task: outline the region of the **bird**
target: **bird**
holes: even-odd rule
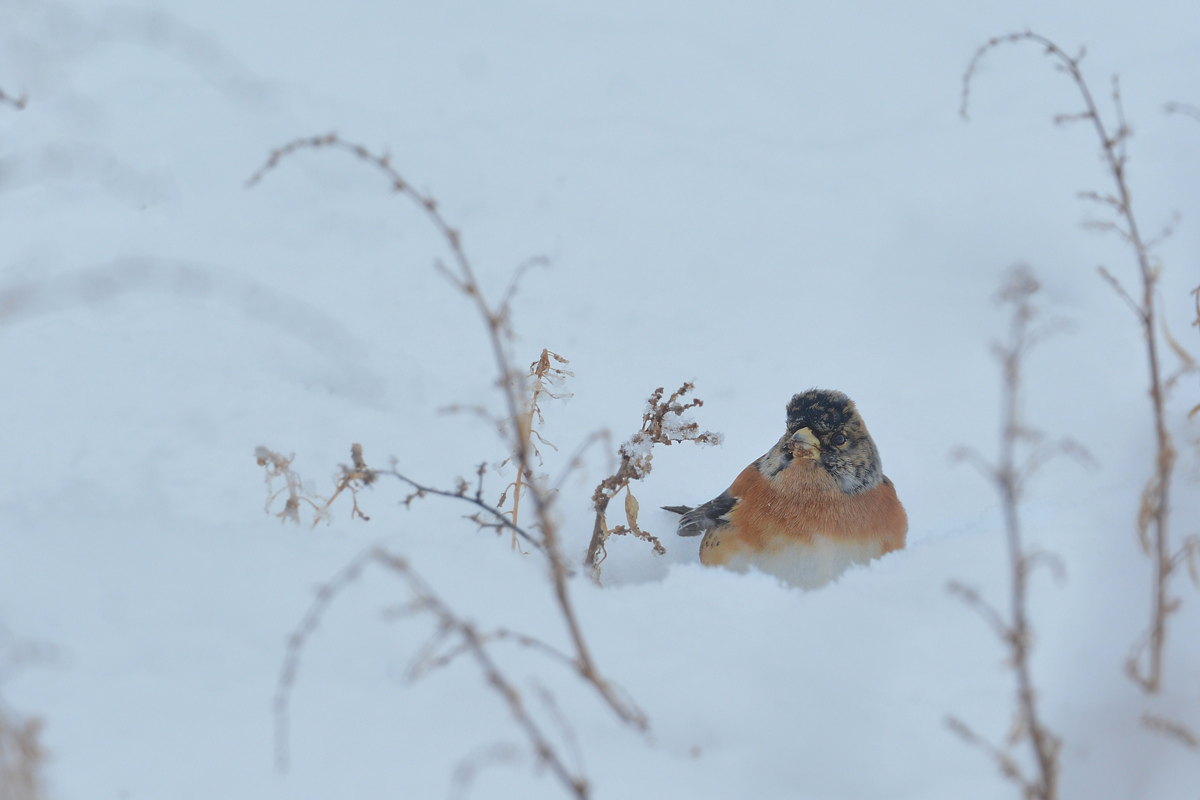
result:
[[[704,535],[699,547],[700,562],[745,572],[752,567],[807,590],[827,585],[852,565],[866,563],[905,546],[909,521],[892,482],[883,472],[879,452],[851,398],[839,391],[813,389],[794,395],[786,406],[786,432],[767,453],[745,468],[724,492],[700,506],[663,506],[664,510],[680,514],[677,533],[686,537]]]

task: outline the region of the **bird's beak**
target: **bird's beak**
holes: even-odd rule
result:
[[[821,448],[820,441],[809,428],[805,427],[797,431],[790,437],[789,442],[795,457],[815,459],[819,457]]]

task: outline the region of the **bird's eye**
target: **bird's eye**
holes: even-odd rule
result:
[[[835,446],[843,446],[846,442],[846,437],[841,433],[835,433],[831,439],[831,443]]]

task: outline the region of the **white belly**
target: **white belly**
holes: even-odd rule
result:
[[[812,543],[806,544],[788,542],[757,553],[742,551],[732,555],[723,565],[742,573],[752,568],[777,576],[789,584],[806,589],[819,588],[837,578],[851,566],[857,564],[866,564],[882,555],[883,544],[879,541],[851,542],[816,536]]]

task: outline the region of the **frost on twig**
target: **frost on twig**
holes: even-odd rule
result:
[[[528,455],[542,464],[541,445],[557,450],[556,446],[542,435],[540,428],[546,423],[541,409],[545,399],[568,399],[571,395],[560,388],[573,373],[565,367],[569,362],[566,358],[548,349],[543,349],[538,359],[531,364],[526,378],[528,399],[523,409],[519,411],[516,421],[516,436],[526,442]],[[506,486],[497,503],[497,508],[504,508],[511,493],[512,505],[505,513],[513,523],[514,528],[519,525],[520,502],[523,494],[535,479],[531,466],[523,470],[518,468],[515,478]],[[519,550],[518,536],[515,530],[512,535],[512,550]],[[514,461],[511,454],[499,466],[503,468]]]
[[[698,444],[720,444],[721,434],[701,430],[687,412],[703,405],[703,401],[695,398],[684,402],[684,398],[694,389],[692,383],[685,383],[664,401],[664,387],[657,388],[649,398],[640,430],[619,447],[620,463],[615,473],[601,481],[592,497],[595,514],[593,533],[585,559],[585,565],[593,569],[594,577],[599,578],[599,568],[606,556],[605,544],[611,535],[631,535],[651,544],[656,554],[663,554],[665,549],[657,538],[640,527],[638,522],[639,504],[629,488],[632,482],[643,480],[651,471],[654,446],[690,442]],[[610,503],[621,491],[625,492],[625,525],[609,526],[606,516]]]

